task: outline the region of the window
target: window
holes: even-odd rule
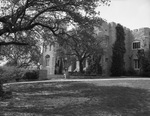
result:
[[[134,59],[134,69],[138,70],[140,68],[140,64],[139,59]]]
[[[108,58],[105,58],[105,62],[108,62]]]
[[[140,42],[133,42],[133,49],[137,49],[140,48]]]
[[[49,45],[49,51],[51,51],[51,45]]]
[[[48,56],[47,54],[45,57],[46,66],[49,66],[50,58],[49,54]]]
[[[45,53],[47,50],[47,46],[45,46]]]
[[[55,53],[56,49],[55,44],[53,44],[53,50]]]

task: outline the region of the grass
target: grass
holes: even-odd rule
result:
[[[150,91],[146,88],[139,88],[135,87],[121,86],[116,84],[107,86],[107,84],[102,86],[97,84],[99,82],[93,83],[95,82],[84,83],[86,82],[50,82],[48,83],[21,84],[11,85],[7,87],[13,92],[13,97],[10,99],[6,99],[0,102],[0,116],[56,116],[150,116]]]

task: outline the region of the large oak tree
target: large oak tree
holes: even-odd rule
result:
[[[37,26],[40,26],[48,28],[55,36],[59,31],[61,29],[59,28],[60,24],[65,22],[68,24],[75,23],[84,24],[89,21],[88,20],[84,20],[90,18],[88,17],[92,17],[97,14],[96,13],[95,8],[102,3],[108,3],[108,0],[72,0],[74,1],[68,0],[1,0],[1,3],[5,4],[4,7],[1,7],[1,11],[3,11],[0,15],[0,21],[1,25],[0,32],[0,36],[1,36],[6,33],[10,34],[13,33],[20,31],[30,30]]]
[[[61,23],[64,22],[69,25],[72,24],[78,24],[83,25],[88,23],[88,19],[93,17],[96,15],[95,8],[99,5],[103,4],[107,4],[110,0],[0,0],[0,5],[1,3],[0,10],[0,37],[1,37],[0,41],[0,45],[8,45],[12,44],[19,45],[25,45],[30,43],[27,43],[21,42],[15,39],[11,40],[7,39],[3,39],[3,36],[8,36],[17,32],[31,30],[37,27],[44,27],[49,29],[52,34],[57,35],[62,29],[60,28]],[[0,93],[2,93],[2,88],[0,85]]]

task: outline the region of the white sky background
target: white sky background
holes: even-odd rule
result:
[[[136,29],[144,27],[149,27],[150,29],[150,0],[111,0],[110,5],[111,6],[102,6],[97,9],[100,11],[100,17],[106,19],[108,23],[109,22],[114,22],[119,23],[124,26],[131,29]]]

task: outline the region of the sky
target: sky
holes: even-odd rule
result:
[[[99,12],[100,10],[100,17],[106,19],[108,23],[109,22],[114,22],[119,23],[124,26],[130,29],[136,29],[144,27],[149,27],[150,29],[150,0],[111,0],[110,5],[111,6],[100,6],[98,9]]]

